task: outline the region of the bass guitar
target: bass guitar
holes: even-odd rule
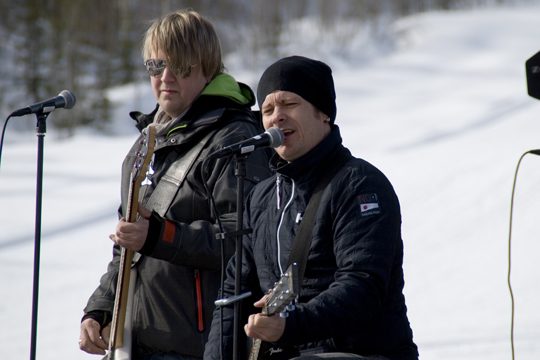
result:
[[[133,293],[137,274],[136,269],[132,268],[133,251],[122,247],[121,252],[118,278],[111,326],[111,330],[108,353],[102,360],[130,360],[132,348],[131,331],[131,324]],[[155,126],[148,126],[145,136],[141,140],[142,147],[141,151],[136,152],[136,159],[130,175],[130,185],[125,217],[127,222],[135,222],[137,219],[138,209],[139,191],[142,183],[146,177],[146,173],[154,151],[155,141]]]

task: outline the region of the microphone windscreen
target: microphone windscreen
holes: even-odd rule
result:
[[[76,98],[74,94],[71,92],[67,90],[64,90],[58,95],[64,98],[66,102],[65,109],[70,109],[74,106],[76,102]]]
[[[270,135],[271,141],[271,142],[270,146],[274,148],[278,147],[282,144],[284,140],[284,136],[283,132],[279,129],[274,127],[270,127],[266,132]]]

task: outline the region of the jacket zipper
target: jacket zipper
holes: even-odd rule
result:
[[[195,270],[195,276],[194,274],[195,279],[196,291],[197,307],[198,329],[199,333],[204,331],[203,312],[202,296],[200,271],[199,270]]]

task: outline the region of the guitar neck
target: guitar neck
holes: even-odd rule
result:
[[[126,318],[126,310],[128,301],[131,272],[131,267],[134,251],[121,247],[120,263],[116,290],[114,307],[112,317],[111,330],[108,355],[109,359],[113,359],[115,350],[123,347],[124,343],[124,326]],[[129,223],[137,221],[138,207],[138,196],[141,184],[146,176],[146,172],[154,150],[155,136],[155,129],[152,125],[147,128],[147,135],[142,144],[147,149],[136,153],[136,160],[130,176],[130,184],[125,217]]]
[[[126,314],[126,306],[121,306],[127,302],[127,299],[130,276],[130,269],[133,257],[133,253],[131,250],[121,247],[121,251],[118,278],[117,287],[115,297],[115,304],[118,304],[113,311],[109,349],[110,354],[114,349],[123,347],[123,340],[124,326]],[[136,217],[138,205],[134,203],[133,199],[136,198],[140,187],[133,183],[135,180],[131,179],[132,186],[130,188],[128,199],[128,204],[132,205],[127,207],[126,218],[130,223],[137,220],[132,217]]]

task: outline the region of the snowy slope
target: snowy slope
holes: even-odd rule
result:
[[[511,359],[510,338],[510,297],[507,285],[509,218],[513,176],[522,153],[540,147],[540,101],[527,97],[524,62],[540,50],[539,4],[466,12],[435,12],[407,18],[395,25],[400,34],[398,50],[389,55],[346,65],[329,54],[320,54],[333,67],[338,101],[338,121],[345,143],[355,155],[373,163],[390,178],[401,200],[405,249],[405,293],[414,334],[423,360],[496,360]],[[119,193],[120,165],[134,138],[126,112],[132,109],[150,111],[155,103],[148,84],[117,89],[112,97],[121,104],[117,117],[125,120],[125,136],[107,137],[82,134],[68,140],[57,140],[53,134],[45,138],[45,169],[37,356],[39,360],[60,359],[100,359],[78,351],[79,322],[86,300],[97,284],[112,254],[108,234],[114,230]],[[27,359],[30,353],[36,157],[37,140],[32,135],[5,145],[0,170],[0,359]],[[540,263],[537,259],[540,252],[540,192],[540,158],[528,154],[521,164],[516,189],[512,252],[512,279],[516,301],[516,359],[540,359]],[[227,65],[232,75],[252,85],[258,75],[236,71],[231,63]]]

